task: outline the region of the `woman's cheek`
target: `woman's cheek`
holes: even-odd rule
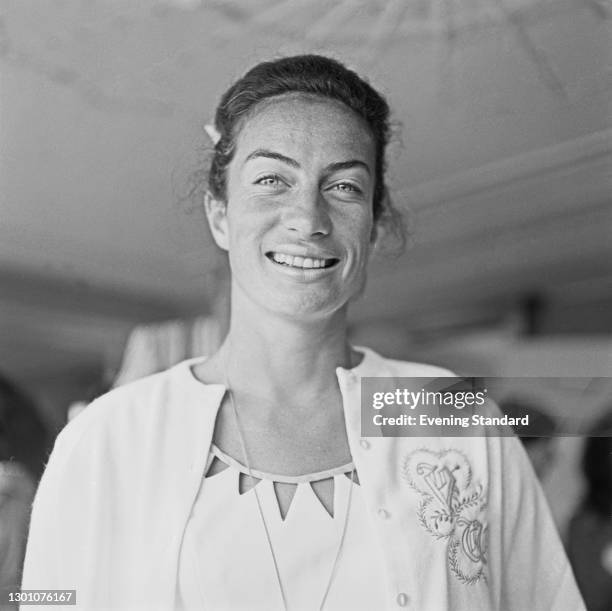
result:
[[[356,239],[360,246],[360,250],[368,248],[373,226],[373,219],[371,214],[364,210],[360,209],[358,214],[353,214],[342,224],[349,229],[349,233]]]

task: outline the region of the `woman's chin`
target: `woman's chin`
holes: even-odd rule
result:
[[[232,289],[232,301],[242,311],[241,303],[249,310],[255,305],[255,311],[261,309],[263,315],[274,315],[295,321],[300,320],[311,322],[319,320],[324,321],[336,316],[341,312],[345,312],[349,303],[361,294],[366,278],[354,278],[352,282],[306,283],[292,283],[288,286],[285,282],[270,282],[267,278],[255,285],[249,278],[249,282],[235,282]]]
[[[325,320],[329,319],[339,312],[346,309],[347,299],[341,299],[339,295],[336,299],[332,299],[328,292],[319,293],[317,290],[299,295],[289,295],[285,294],[272,298],[266,300],[264,307],[270,312],[295,321],[302,320],[305,322],[312,322],[318,320]]]

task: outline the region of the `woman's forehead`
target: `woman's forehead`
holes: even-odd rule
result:
[[[246,158],[255,149],[263,147],[278,146],[288,150],[278,152],[308,154],[315,151],[338,155],[359,155],[367,162],[374,163],[374,141],[370,130],[365,122],[349,108],[337,101],[308,94],[288,94],[266,100],[260,103],[244,122],[237,140],[236,158]]]

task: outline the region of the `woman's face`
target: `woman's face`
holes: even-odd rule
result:
[[[265,308],[288,316],[314,318],[330,315],[344,306],[363,289],[373,226],[373,195],[375,179],[375,148],[372,135],[361,119],[338,103],[310,96],[292,94],[263,101],[245,123],[237,139],[236,151],[227,173],[227,204],[213,203],[214,213],[209,206],[209,218],[215,241],[228,252],[232,274],[232,299],[245,297]]]

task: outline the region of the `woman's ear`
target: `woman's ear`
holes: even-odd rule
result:
[[[217,245],[222,249],[227,251],[229,247],[229,241],[227,223],[227,203],[216,198],[208,190],[205,195],[204,202],[205,210],[211,233]]]

